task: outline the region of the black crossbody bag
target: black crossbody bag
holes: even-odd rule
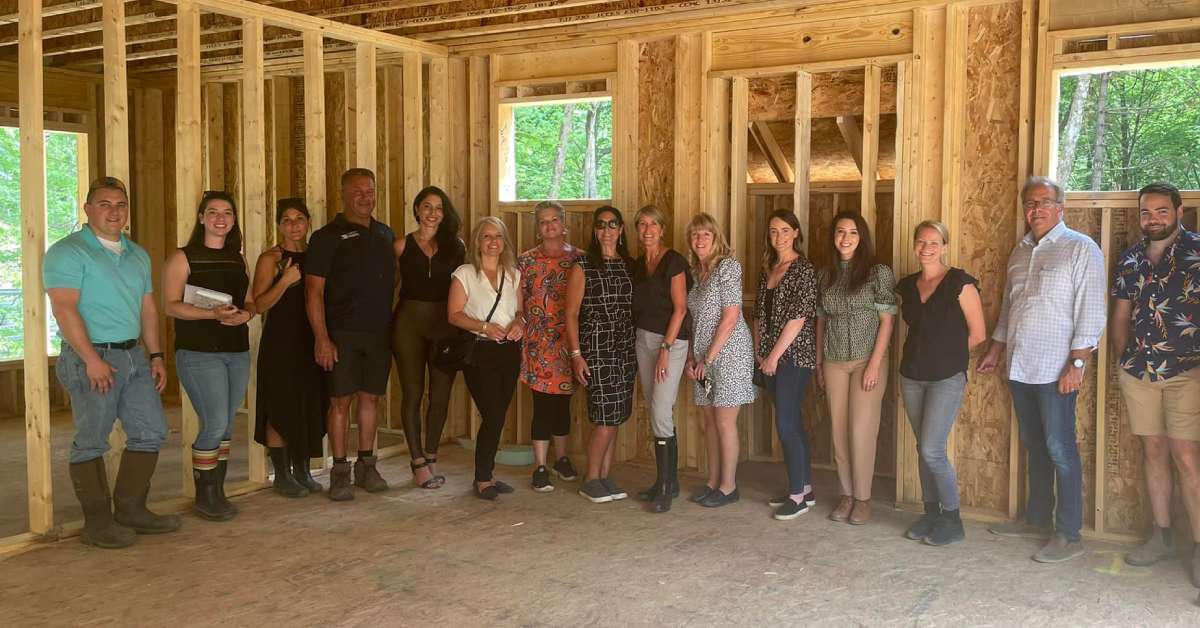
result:
[[[474,365],[473,351],[480,336],[473,332],[460,329],[456,332],[438,341],[433,359],[434,366],[446,372],[453,373]],[[506,273],[502,268],[499,287],[496,298],[484,322],[489,323],[497,308],[503,292]]]

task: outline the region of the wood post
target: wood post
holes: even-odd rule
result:
[[[202,125],[200,111],[201,86],[200,63],[200,18],[199,9],[194,0],[178,0],[176,21],[178,57],[177,67],[175,160],[176,168],[176,229],[177,243],[181,246],[186,243],[195,220],[194,209],[201,193],[202,183],[201,160],[201,137]],[[181,386],[181,445],[182,451],[181,478],[184,497],[194,496],[191,461],[191,446],[198,433],[198,417]]]
[[[124,0],[102,0],[102,35],[103,39],[104,83],[105,175],[119,178],[130,188],[129,125],[129,115],[127,81]],[[104,457],[109,477],[115,478],[127,438],[119,420],[113,425],[109,438],[110,449]]]
[[[404,53],[402,69],[403,75],[402,97],[403,101],[403,165],[404,171],[403,204],[406,208],[424,184],[424,151],[422,77],[422,61],[420,53]],[[406,233],[416,228],[415,218],[411,212],[405,210],[403,228]]]
[[[699,192],[699,185],[702,177],[701,160],[702,131],[700,122],[701,118],[703,75],[700,67],[702,38],[697,34],[683,34],[676,38],[675,112],[674,127],[675,143],[674,170],[674,210],[671,221],[673,229],[673,246],[679,249],[686,247],[686,227],[691,217],[702,208]]]
[[[879,136],[881,66],[872,64],[865,67],[863,135],[861,213],[873,232],[876,226],[876,189]]]
[[[25,423],[29,517],[29,532],[45,535],[53,527],[53,496],[51,476],[51,450],[45,292],[42,272],[46,245],[46,211],[42,35],[42,0],[20,0],[18,21],[20,170],[21,238],[24,360]]]
[[[263,24],[261,18],[253,17],[243,19],[242,139],[242,160],[243,230],[245,237],[245,257],[252,270],[263,251],[270,246],[266,238],[269,213],[267,207],[265,144],[265,110],[263,52]],[[250,322],[250,345],[251,367],[246,402],[248,410],[248,441],[249,479],[255,482],[265,482],[267,478],[267,464],[264,447],[254,441],[257,385],[256,376],[259,343],[261,338],[263,320],[260,315]]]
[[[429,165],[427,184],[439,186],[445,191],[449,186],[449,156],[450,150],[448,60],[444,58],[433,58],[428,62],[428,82],[429,86],[428,109],[429,144],[427,148]]]
[[[305,196],[312,218],[311,223],[314,229],[324,226],[329,218],[327,214],[325,142],[325,109],[323,39],[320,31],[305,31],[303,35],[305,144]]]
[[[377,170],[377,157],[378,145],[376,141],[377,129],[377,97],[376,50],[373,44],[359,43],[356,49],[355,83],[356,95],[356,126],[355,133],[358,138],[356,148],[355,163],[357,167],[367,168],[376,173],[377,178],[382,178]]]
[[[747,216],[747,145],[749,104],[748,97],[748,78],[738,76],[732,79],[732,100],[731,104],[729,192],[730,196],[728,221],[726,227],[730,245],[744,267],[747,263],[745,235]]]
[[[809,210],[810,196],[809,189],[811,145],[812,81],[811,73],[803,72],[796,72],[796,97],[794,121],[794,167],[793,210],[800,224],[802,234],[803,248],[806,254],[811,249],[810,216]]]

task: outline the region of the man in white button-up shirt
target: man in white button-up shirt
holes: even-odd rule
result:
[[[1075,431],[1075,406],[1088,358],[1097,345],[1106,319],[1105,272],[1102,253],[1094,240],[1064,225],[1064,192],[1056,182],[1044,177],[1031,177],[1024,187],[1021,196],[1029,231],[1010,254],[1001,311],[989,350],[977,367],[983,373],[994,372],[1003,354],[1007,362],[1007,378],[1017,416],[1020,436],[1028,455],[1029,495],[1024,521],[992,525],[991,532],[1004,536],[1034,537],[1051,539],[1033,558],[1040,562],[1062,562],[1083,554],[1080,532],[1082,525],[1082,472]]]

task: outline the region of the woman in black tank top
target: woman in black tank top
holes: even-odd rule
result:
[[[255,426],[255,441],[267,447],[274,470],[274,491],[289,497],[302,497],[324,488],[310,474],[309,460],[323,456],[322,438],[325,434],[325,399],[322,372],[314,357],[314,335],[305,311],[304,276],[302,269],[306,253],[310,221],[309,212],[302,198],[287,198],[278,200],[276,219],[281,244],[264,252],[257,260],[252,288],[256,312],[264,317],[263,330],[258,351]]]
[[[248,326],[254,307],[244,260],[241,254],[241,237],[235,204],[229,193],[219,191],[205,193],[198,207],[196,224],[187,244],[168,258],[163,272],[165,312],[176,320],[176,366],[179,379],[199,419],[199,431],[192,445],[193,477],[196,485],[195,510],[202,518],[219,521],[231,519],[238,511],[225,497],[224,486],[235,415],[245,396],[250,367]]]
[[[413,212],[418,224],[417,229],[396,243],[400,274],[400,297],[393,316],[392,347],[402,389],[401,416],[411,458],[414,483],[421,488],[436,489],[444,485],[445,477],[436,473],[436,456],[446,419],[454,375],[436,368],[432,362],[437,342],[453,332],[447,321],[447,303],[451,274],[464,260],[464,246],[459,236],[461,221],[452,203],[443,190],[431,185],[421,190],[413,200]],[[429,401],[423,440],[420,412],[428,375]]]

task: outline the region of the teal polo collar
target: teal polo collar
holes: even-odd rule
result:
[[[84,223],[81,229],[83,239],[88,245],[94,249],[110,252],[99,240],[98,236],[96,236],[89,223]],[[120,237],[122,248],[121,256],[123,257],[129,254],[132,248],[132,242],[123,231]]]

